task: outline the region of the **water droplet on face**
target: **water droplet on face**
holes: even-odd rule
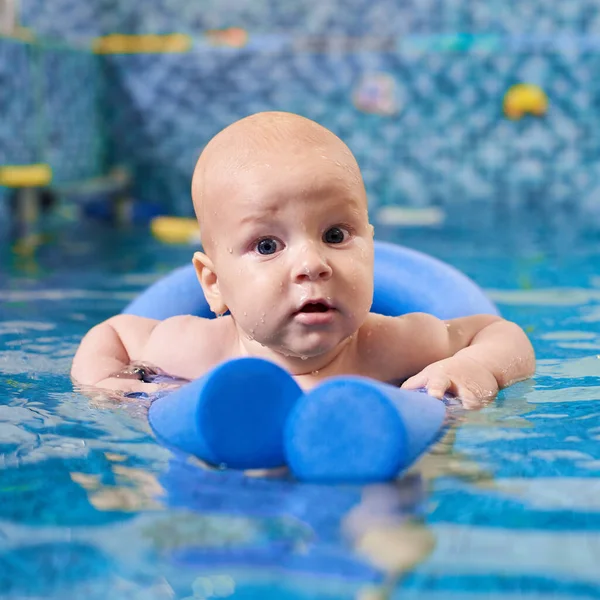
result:
[[[303,359],[303,361],[308,359],[308,356],[303,355],[299,358],[301,358],[302,361]]]
[[[232,247],[228,247],[227,250],[231,255],[233,253],[233,249]]]
[[[319,370],[316,370],[311,373],[313,375],[317,375],[319,374]]]

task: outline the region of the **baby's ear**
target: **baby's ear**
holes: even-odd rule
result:
[[[196,273],[198,279],[210,308],[216,315],[223,315],[228,309],[221,295],[219,288],[218,279],[212,261],[207,255],[202,252],[195,252],[192,260]]]

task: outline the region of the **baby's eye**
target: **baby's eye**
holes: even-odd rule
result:
[[[259,254],[264,255],[270,255],[275,253],[278,249],[278,241],[272,238],[263,238],[257,242],[256,246],[256,250]]]
[[[337,227],[338,226],[328,229],[323,236],[323,240],[327,243],[332,244],[338,244],[342,243],[347,240],[349,233],[345,228]]]

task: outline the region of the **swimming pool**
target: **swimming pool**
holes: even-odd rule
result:
[[[380,238],[402,242],[445,259],[475,278],[497,301],[504,315],[522,325],[532,337],[539,359],[536,379],[513,386],[484,411],[471,413],[408,476],[394,484],[364,487],[299,485],[283,481],[242,478],[234,473],[212,473],[158,445],[147,428],[143,405],[123,405],[104,396],[86,397],[73,390],[67,372],[78,340],[91,325],[114,313],[160,274],[190,260],[191,248],[162,246],[139,231],[114,231],[82,228],[51,240],[34,259],[2,251],[0,278],[0,588],[2,598],[246,598],[274,599],[477,598],[600,598],[600,340],[600,255],[596,237],[538,226],[538,222],[519,219],[511,226],[493,219],[491,224],[449,225],[442,229],[376,229]]]

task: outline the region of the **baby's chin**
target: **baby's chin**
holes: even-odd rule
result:
[[[333,352],[341,346],[348,338],[340,340],[333,340],[326,343],[321,342],[317,344],[304,343],[300,344],[292,344],[273,346],[271,349],[287,359],[294,359],[305,360],[314,359],[325,356]]]
[[[335,333],[331,332],[327,333],[296,335],[277,339],[261,336],[258,331],[254,336],[245,336],[245,345],[249,353],[267,358],[270,353],[272,358],[281,357],[287,361],[316,359],[333,353],[353,336],[345,336],[340,332]]]
[[[264,356],[270,354],[275,358],[277,356],[292,360],[296,359],[301,360],[305,360],[319,357],[325,355],[338,346],[338,343],[330,344],[309,344],[303,343],[297,344],[277,342],[261,339],[258,337],[247,336],[245,346],[250,353],[260,356]]]
[[[295,349],[281,348],[272,349],[282,356],[288,359],[295,359],[304,360],[316,358],[325,355],[333,349],[329,347],[327,348],[320,348],[318,349],[310,348]]]

